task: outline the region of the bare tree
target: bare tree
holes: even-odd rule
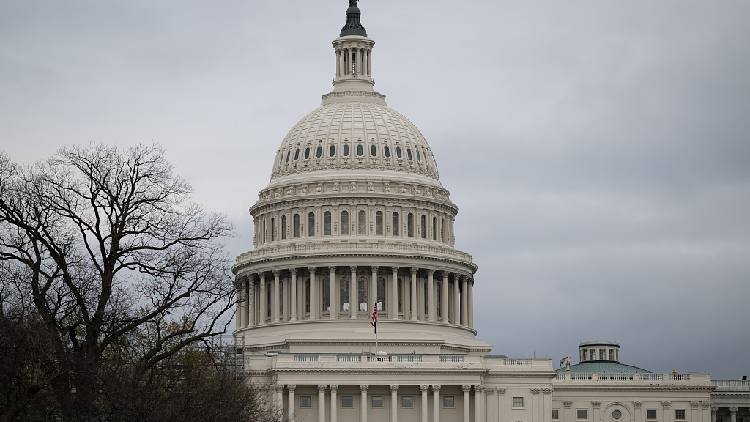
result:
[[[222,239],[231,234],[233,228],[224,216],[205,212],[190,200],[191,187],[173,172],[173,168],[158,145],[134,147],[126,150],[100,145],[64,148],[47,160],[32,166],[19,166],[0,153],[0,264],[0,285],[13,293],[14,303],[0,303],[4,309],[29,308],[49,335],[50,348],[57,370],[48,381],[65,413],[84,421],[88,409],[94,409],[99,389],[98,374],[104,361],[111,363],[119,359],[128,364],[131,382],[137,383],[155,366],[192,343],[225,331],[231,317],[235,289],[230,272],[230,260],[223,248]],[[33,394],[37,386],[24,393]]]

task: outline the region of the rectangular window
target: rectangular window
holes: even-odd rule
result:
[[[604,360],[606,359],[605,355],[605,351],[604,349],[600,349],[599,352],[599,360]]]
[[[276,231],[275,218],[271,218],[271,233],[272,241],[275,241],[276,239]]]
[[[353,396],[342,396],[342,407],[345,408],[349,408],[353,407]]]
[[[552,412],[552,419],[554,420],[558,420],[559,418],[559,410],[557,409],[553,409]]]
[[[411,396],[402,396],[402,407],[405,408],[412,408],[413,406],[413,397]]]
[[[376,225],[375,223],[376,229],[376,235],[383,235],[383,214],[381,211],[377,211],[376,214]]]
[[[614,349],[609,349],[609,360],[611,361],[615,360],[614,351]]]
[[[393,215],[393,235],[395,236],[399,236],[399,216],[398,212],[394,212]]]
[[[360,210],[358,214],[358,234],[361,235],[365,235],[366,233],[366,213],[364,210]]]
[[[348,235],[349,233],[349,213],[346,211],[342,211],[341,214],[341,229],[340,231],[342,235]]]
[[[654,409],[650,409],[648,410],[647,411],[647,420],[656,420],[657,418],[657,411]]]
[[[582,361],[586,361],[587,359],[587,350],[585,349],[583,349],[582,354]]]
[[[300,396],[300,407],[303,408],[310,408],[311,406],[311,396]]]
[[[372,399],[372,407],[375,408],[382,408],[383,406],[383,396],[373,396]]]
[[[586,420],[587,418],[587,409],[577,409],[576,414],[577,419],[580,420]]]
[[[308,237],[312,237],[315,236],[315,215],[312,211],[308,215]]]
[[[676,409],[678,410],[675,410],[675,420],[685,420],[685,410],[680,409]]]
[[[331,212],[327,210],[324,214],[324,235],[331,235],[332,233],[332,229]]]
[[[454,396],[444,396],[443,399],[443,408],[454,408]]]
[[[524,406],[524,398],[522,397],[513,397],[512,406],[514,408],[523,408]]]

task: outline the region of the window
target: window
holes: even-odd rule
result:
[[[399,236],[399,216],[398,212],[393,212],[393,235],[395,236]]]
[[[303,408],[310,408],[311,406],[311,396],[301,396],[299,397],[300,401],[300,407]]]
[[[340,298],[341,306],[340,311],[350,311],[349,298],[350,295],[349,290],[349,277],[342,277],[340,281]]]
[[[329,151],[329,157],[333,157],[335,156],[335,152],[336,150],[335,146],[330,146]]]
[[[420,151],[417,149],[415,149],[417,158],[418,163],[419,162],[421,162],[421,160]]]
[[[300,149],[296,149],[295,156],[294,154],[294,159],[295,161],[298,160],[300,151]]]
[[[586,349],[583,349],[582,354],[582,360],[585,361],[587,360],[587,353]]]
[[[371,156],[375,157],[377,154],[377,149],[376,145],[371,145],[371,149],[370,150]]]
[[[414,221],[413,214],[409,213],[407,217],[407,236],[410,237],[414,237],[413,228],[414,230]]]
[[[308,237],[312,237],[315,236],[315,215],[312,211],[308,215]]]
[[[366,234],[366,214],[364,210],[360,210],[358,216],[358,235],[362,235]]]
[[[622,417],[622,412],[619,410],[614,410],[611,415],[613,420],[619,421]]]
[[[343,155],[346,157],[350,156],[349,155],[349,145],[347,144],[346,143],[343,147]]]
[[[615,360],[614,353],[614,349],[609,349],[609,360],[611,361]]]
[[[402,151],[400,147],[398,145],[396,148],[396,154],[398,159],[401,159],[402,157]]]
[[[323,149],[322,146],[318,146],[316,150],[316,158],[321,158],[323,153]]]
[[[305,306],[305,313],[310,313],[310,295],[311,291],[310,286],[310,279],[307,279],[304,284],[305,292],[304,290]]]
[[[281,239],[284,240],[286,239],[287,222],[287,218],[286,215],[283,215],[281,221]]]
[[[433,217],[432,231],[433,235],[433,240],[437,240],[437,218],[435,217]]]
[[[289,150],[286,157],[286,163],[288,163],[290,158],[291,152],[291,150]]]
[[[407,148],[407,156],[408,160],[412,160],[413,158],[412,153],[410,148]]]
[[[368,280],[364,277],[360,277],[358,280],[358,295],[359,311],[368,311]]]
[[[599,360],[604,360],[606,359],[605,352],[607,352],[603,349],[599,349]]]
[[[524,398],[522,397],[513,397],[512,406],[514,408],[523,408],[524,406]]]
[[[559,410],[557,409],[553,409],[552,412],[552,419],[554,420],[558,420],[559,418]]]
[[[444,243],[446,243],[445,234],[445,229],[444,231],[445,225],[445,220],[443,217],[441,225],[441,241]]]
[[[426,298],[429,298],[428,289],[428,284],[426,279],[424,285],[423,298],[425,298],[424,303],[424,313],[426,317],[429,313],[429,306],[428,308],[429,300]]]
[[[342,407],[345,408],[349,408],[353,407],[353,396],[342,396]]]
[[[295,238],[299,238],[301,236],[300,231],[300,216],[299,214],[295,214],[293,218],[293,235]]]
[[[274,285],[270,283],[266,283],[266,288],[265,290],[267,303],[266,301],[266,317],[271,319],[272,303],[273,291],[272,286]]]
[[[327,210],[324,214],[324,235],[331,235],[331,224],[332,226],[331,219],[331,212]]]
[[[322,288],[321,301],[322,309],[329,312],[331,311],[330,284],[330,277],[325,277],[322,281]]]
[[[577,409],[576,414],[577,419],[580,420],[586,420],[587,418],[587,409]]]
[[[349,213],[346,211],[342,211],[341,214],[341,234],[349,234]]]
[[[399,313],[403,313],[403,283],[401,278],[398,278],[397,282],[398,286],[397,285],[398,295],[398,311]]]
[[[384,146],[384,154],[386,158],[389,158],[390,156],[390,150],[388,146]]]
[[[654,409],[650,409],[648,410],[647,411],[647,417],[646,415],[647,420],[656,420],[657,418],[657,411]]]
[[[454,406],[454,396],[443,396],[443,408],[453,408]]]
[[[383,214],[381,211],[377,211],[376,214],[376,225],[375,223],[376,231],[376,235],[383,235]]]
[[[271,240],[274,241],[276,240],[275,219],[276,218],[271,218]]]
[[[356,149],[357,153],[357,156],[363,156],[364,152],[363,151],[363,146],[360,144],[358,144]]]
[[[280,283],[279,284],[279,297],[282,298],[284,297],[283,292],[284,283],[282,282]],[[280,300],[279,305],[279,309],[280,315],[283,315],[284,310],[283,307],[284,301],[282,300]]]
[[[675,410],[675,420],[685,420],[685,410],[679,409],[677,410]]]
[[[412,408],[413,406],[413,397],[411,396],[402,396],[402,407],[405,408]]]
[[[590,360],[596,360],[596,351],[595,349],[591,349],[589,350]]]
[[[385,278],[381,277],[377,277],[376,294],[376,302],[378,311],[385,311],[385,297],[386,285]]]
[[[438,282],[437,280],[436,287],[437,287],[435,292],[436,296],[436,309],[437,317],[441,317],[442,316],[441,311],[442,307],[441,303],[442,287],[441,287],[443,282],[439,280]]]
[[[310,149],[308,146],[305,150],[305,159],[309,159],[310,153]]]
[[[382,408],[383,406],[383,396],[372,396],[372,407],[375,408]]]
[[[420,221],[421,219],[420,229],[421,227],[421,237],[422,239],[426,239],[427,229],[426,216],[424,215],[422,215]]]

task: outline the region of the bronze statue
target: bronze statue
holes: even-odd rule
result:
[[[349,6],[352,7],[357,7],[358,0],[349,0]]]

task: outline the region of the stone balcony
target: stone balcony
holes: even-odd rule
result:
[[[750,380],[714,380],[710,382],[716,387],[715,391],[720,392],[737,392],[750,393]]]
[[[651,385],[674,385],[679,384],[706,385],[710,385],[710,374],[705,374],[689,373],[685,374],[671,373],[592,373],[562,372],[557,374],[553,381],[553,385],[573,385],[587,383],[628,384]]]

